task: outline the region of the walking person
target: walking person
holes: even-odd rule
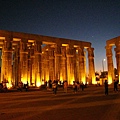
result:
[[[108,95],[108,81],[106,79],[104,84],[105,90],[105,95]]]

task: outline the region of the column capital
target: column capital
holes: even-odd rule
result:
[[[72,57],[73,57],[74,53],[73,50],[74,52],[74,48],[72,44],[70,44],[65,48],[67,48],[67,52],[66,50],[67,56]]]
[[[55,47],[55,51],[56,55],[61,56],[61,50],[62,44],[58,43],[60,44],[56,44]]]
[[[119,54],[120,54],[120,46],[115,48],[114,47],[114,51],[116,52],[116,55]]]
[[[38,53],[42,54],[40,53],[42,53],[42,49],[41,48],[42,42],[41,41],[37,41],[37,39],[34,43],[35,52]]]
[[[23,53],[21,52],[25,53],[28,52],[27,43],[27,39],[21,39],[20,44],[20,52]]]
[[[88,54],[89,59],[90,57],[94,58],[94,48],[87,48]]]
[[[12,52],[12,42],[13,38],[11,37],[5,37],[4,44],[4,51],[8,51]]]
[[[106,51],[106,55],[107,57],[112,56],[112,46],[107,46],[105,47]]]

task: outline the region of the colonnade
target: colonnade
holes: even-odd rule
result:
[[[116,76],[115,77],[114,71],[113,56],[113,49],[112,51],[113,46],[116,46],[116,48],[114,48],[116,60],[116,64],[118,73],[118,78],[120,81],[120,36],[115,38],[114,38],[106,41],[106,48],[105,46],[106,50],[107,61],[108,71],[108,82],[111,83],[112,83]]]
[[[1,78],[1,82],[7,82],[8,87],[9,86],[13,85],[17,86],[18,82],[22,81],[24,83],[29,83],[29,85],[38,86],[40,86],[44,82],[50,80],[57,80],[62,81],[67,80],[69,84],[73,84],[73,81],[77,81],[85,83],[88,82],[91,84],[95,84],[95,78],[94,57],[94,48],[91,47],[91,43],[82,41],[59,38],[45,36],[32,34],[15,32],[7,31],[0,30],[0,48],[2,49],[2,53]],[[89,79],[89,81],[86,81],[86,50],[88,54],[88,55]]]

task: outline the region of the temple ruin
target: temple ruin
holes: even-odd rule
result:
[[[106,48],[105,46],[106,50],[107,61],[108,71],[108,80],[109,84],[112,83],[115,78],[114,70],[113,59],[113,55],[112,51],[113,53],[112,48],[114,46],[116,46],[116,48],[114,48],[116,59],[116,63],[118,74],[118,78],[120,81],[120,36],[117,37],[106,41]]]
[[[62,81],[67,80],[69,84],[73,84],[73,81],[77,81],[85,83],[88,82],[91,84],[95,84],[95,78],[94,57],[94,48],[91,47],[91,43],[89,42],[60,38],[45,36],[32,34],[17,32],[10,31],[0,30],[0,47],[2,55],[1,56],[1,78],[0,82],[5,82],[7,83],[7,87],[9,87],[13,85],[17,86],[19,81],[21,81],[25,84],[28,80],[29,85],[35,86],[39,86],[43,84],[44,84],[45,81],[52,80],[57,80]],[[111,45],[107,44],[107,52],[109,68],[109,74],[113,73],[112,72],[113,67],[111,62],[112,60],[109,55],[110,54],[111,55],[110,49]],[[89,79],[86,82],[86,52],[87,50],[88,60]],[[119,51],[119,45],[115,43],[115,41],[113,40],[116,45],[117,47],[116,51]],[[119,60],[119,52],[115,53],[118,57],[118,62]]]

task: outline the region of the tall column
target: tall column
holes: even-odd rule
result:
[[[67,48],[67,76],[68,84],[73,84],[74,79],[75,81],[74,74],[74,59],[73,56],[74,58],[73,52],[73,48],[74,50],[73,45],[68,45]]]
[[[42,43],[39,41],[35,41],[35,67],[36,81],[36,86],[40,86],[42,84],[41,73],[41,56],[42,52],[41,47]]]
[[[105,49],[106,47],[106,52],[107,60],[108,74],[108,83],[111,84],[113,80],[114,72],[113,62],[112,55],[112,46],[106,46]]]
[[[28,49],[28,67],[27,76],[28,74],[27,80],[30,86],[31,84],[31,77],[32,69],[31,62],[31,58],[30,54],[31,50],[30,51],[31,48],[29,44]]]
[[[67,68],[66,55],[66,47],[64,45],[61,50],[62,57],[61,58],[61,62],[60,75],[60,79],[62,83],[64,81],[67,80]]]
[[[14,45],[13,58],[13,77],[14,81],[13,81],[16,87],[17,85],[18,87],[18,82],[21,81],[20,72],[20,64],[19,66],[20,62],[20,57],[19,46],[20,48],[19,44],[19,42],[15,47]]]
[[[78,65],[79,67],[78,62],[78,51],[75,47],[73,50],[73,54],[74,58],[73,56],[74,62],[73,60],[74,64],[73,62],[74,66],[74,77],[75,81],[79,81],[79,79],[78,74],[79,76],[78,71]]]
[[[32,43],[30,47],[30,62],[31,60],[30,69],[31,67],[30,74],[30,82],[32,86],[35,86],[35,56],[34,51],[35,47],[34,49],[34,43]]]
[[[116,61],[117,65],[116,63],[117,67],[118,75],[119,81],[120,79],[120,45],[119,41],[117,41],[115,50],[116,54]]]
[[[44,56],[42,57],[45,57],[41,60],[43,61],[44,60],[44,64],[43,62],[44,66],[42,68],[43,70],[41,71],[44,71],[44,80],[47,81],[49,80],[49,50],[48,52],[49,48],[48,47],[48,50],[44,51]]]
[[[54,79],[55,81],[55,59],[54,52],[54,48],[49,48],[49,79],[53,81]]]
[[[28,77],[27,79],[28,76],[27,77],[28,68],[28,53],[27,44],[27,40],[25,39],[21,39],[20,44],[20,64],[21,72],[20,73],[21,77],[21,81],[26,84],[28,80]]]
[[[86,79],[85,66],[85,61],[84,48],[80,47],[78,50],[79,60],[79,77],[80,81],[78,82],[83,82],[85,84],[86,83]]]
[[[5,61],[4,52],[4,43],[3,45],[1,58],[2,59],[1,70],[1,82],[4,81],[4,75],[5,69],[4,65]]]
[[[94,49],[95,48],[90,48],[86,49],[88,50],[88,57],[89,71],[89,81],[90,79],[89,83],[92,84],[96,84],[95,81],[95,73],[94,60],[94,51],[93,53]]]
[[[80,65],[79,59],[80,55],[79,57],[79,49],[81,48],[77,47],[76,49],[75,58],[74,56],[75,60],[75,67],[74,65],[75,69],[75,77],[76,81],[80,82],[80,67],[79,63]]]
[[[2,61],[3,59],[2,66],[3,64],[2,69],[3,69],[2,72],[3,78],[3,82],[8,82],[7,85],[7,87],[11,87],[12,83],[12,38],[10,37],[6,37],[4,42],[2,56]]]
[[[60,80],[60,75],[61,61],[61,44],[56,44],[55,49],[55,74],[56,80]]]

